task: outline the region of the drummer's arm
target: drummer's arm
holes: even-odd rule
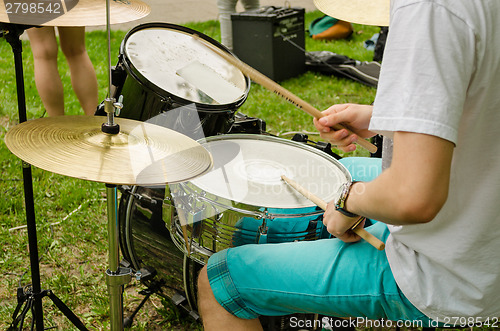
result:
[[[377,220],[396,225],[424,223],[432,221],[447,200],[449,186],[450,170],[454,146],[452,142],[430,135],[405,132],[396,132],[394,138],[394,148],[391,166],[372,182],[366,183],[355,183],[346,201],[346,210]]]
[[[345,209],[350,212],[390,224],[400,225],[424,223],[432,221],[447,200],[449,187],[450,169],[454,144],[446,140],[433,136],[421,134],[404,132],[396,132],[394,138],[394,147],[392,165],[371,182],[362,182],[353,184],[345,204]],[[330,202],[324,215],[323,221],[327,228],[328,232],[345,241],[356,241],[360,238],[349,230],[359,217],[351,218],[347,217],[335,210],[334,202]]]

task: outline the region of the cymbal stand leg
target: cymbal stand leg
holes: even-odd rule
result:
[[[40,331],[44,330],[43,320],[42,301],[39,295],[41,292],[41,287],[38,251],[33,189],[32,178],[31,165],[22,161],[25,204],[28,235],[31,273],[32,277],[32,287],[34,295],[33,310],[33,316],[36,326],[36,330]],[[14,54],[16,81],[18,103],[19,121],[24,122],[27,120],[25,94],[24,77],[22,61],[22,44],[19,37],[23,32],[26,26],[9,25],[1,26],[6,29],[5,39],[10,43]]]
[[[119,236],[117,212],[117,185],[106,184],[107,196],[108,233],[108,244],[109,252],[108,258],[109,268],[106,272],[106,279],[108,290],[110,309],[110,322],[112,331],[123,330],[123,286],[131,281],[132,270],[129,268],[124,268],[119,266]]]

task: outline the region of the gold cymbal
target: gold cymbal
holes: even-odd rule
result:
[[[389,26],[390,8],[390,0],[314,0],[315,6],[321,11],[329,16],[342,20],[353,23],[380,26]]]
[[[116,118],[116,123],[120,125],[120,133],[116,135],[106,134],[101,131],[101,124],[106,121],[106,117],[96,116],[58,116],[26,121],[10,129],[5,136],[5,143],[12,153],[28,163],[42,169],[63,175],[87,180],[112,184],[143,185],[159,185],[190,180],[209,171],[212,167],[213,163],[210,153],[198,143],[190,138],[175,131],[153,124],[126,119]]]
[[[0,22],[26,25],[31,26],[97,26],[106,24],[106,0],[63,0],[59,1],[43,0],[0,0]],[[139,0],[110,0],[110,24],[118,24],[137,20],[146,16],[150,13],[150,6]]]

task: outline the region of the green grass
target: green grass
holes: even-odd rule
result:
[[[42,287],[51,289],[93,330],[109,329],[109,321],[104,271],[107,267],[107,223],[104,185],[61,176],[33,167],[33,176],[39,248],[41,259]],[[0,201],[0,273],[0,328],[5,329],[11,321],[11,316],[16,305],[15,293],[19,283],[26,286],[30,282],[28,253],[27,244],[27,233],[25,229],[9,230],[25,224],[25,216],[21,162],[9,152],[3,141],[4,133],[18,122],[16,87],[12,52],[9,44],[2,39],[0,43],[0,74],[3,79],[3,85],[0,91],[0,193],[3,197]],[[374,100],[375,89],[344,79],[307,72],[300,76],[282,82],[283,86],[321,110],[333,104],[347,102],[370,103]],[[310,116],[258,85],[253,84],[247,100],[239,110],[243,113],[266,120],[269,132],[286,137],[289,131],[315,131]],[[180,315],[173,306],[156,296],[139,312],[133,330],[192,330],[198,328],[191,320]],[[361,60],[372,60],[373,53],[363,48],[363,42],[377,32],[377,28],[356,25],[353,37],[348,40],[329,42],[315,41],[307,37],[306,50],[327,50]],[[104,99],[107,92],[107,48],[106,33],[101,30],[87,33],[87,47],[98,76],[100,100]],[[28,41],[23,41],[23,61],[28,119],[44,117],[44,110],[34,85],[33,62]],[[83,114],[71,88],[68,66],[60,54],[59,66],[64,82],[67,114]],[[60,330],[71,329],[70,324],[46,297],[44,301],[44,311],[46,326],[57,325]],[[123,302],[127,311],[135,307],[143,297],[137,293],[144,287],[133,280],[126,288]],[[220,36],[218,21],[209,21],[186,25],[219,40]],[[120,45],[127,31],[112,31],[112,65],[116,64]],[[306,24],[322,14],[316,11],[306,15]]]

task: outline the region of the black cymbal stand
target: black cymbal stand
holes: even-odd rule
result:
[[[18,291],[18,305],[13,317],[14,320],[11,329],[15,328],[20,321],[24,321],[24,314],[31,310],[33,315],[33,321],[36,326],[37,331],[44,331],[42,300],[43,296],[48,296],[54,303],[79,330],[88,330],[73,312],[58,298],[49,290],[42,291],[41,287],[35,213],[32,176],[31,165],[22,161],[23,175],[24,191],[30,260],[31,276],[32,280],[31,289],[25,293]],[[21,34],[28,28],[33,27],[24,25],[5,23],[0,23],[0,26],[7,41],[11,45],[14,55],[16,81],[19,117],[20,123],[27,121],[24,79],[22,60],[22,43],[20,39]],[[26,303],[26,307],[22,311],[22,316],[17,319],[17,315],[23,303]]]

